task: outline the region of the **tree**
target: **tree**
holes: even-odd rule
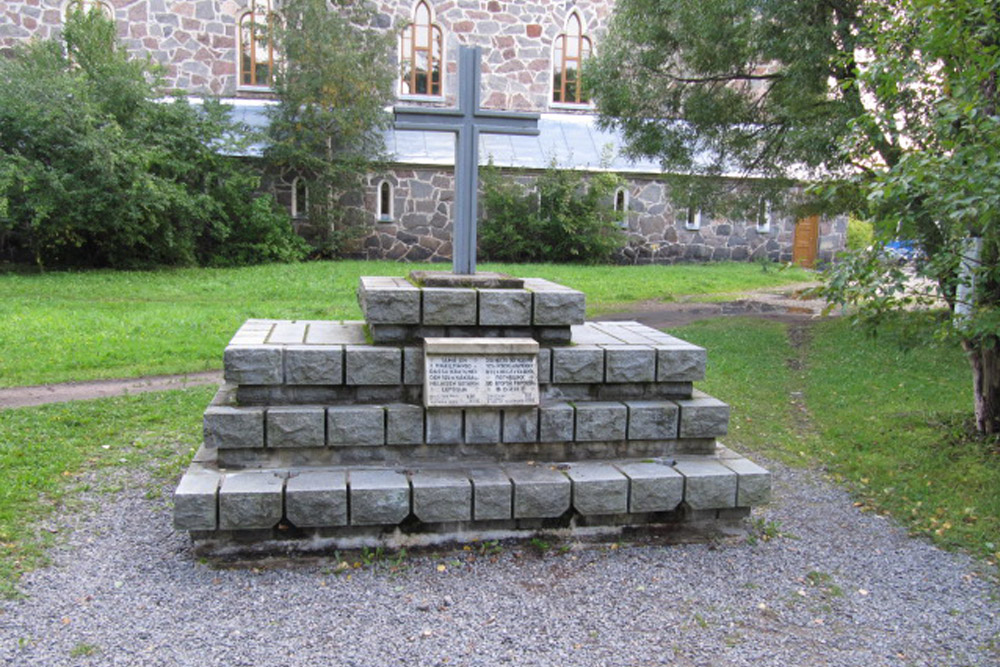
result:
[[[340,204],[343,197],[362,188],[365,175],[377,170],[384,151],[383,130],[391,120],[385,110],[392,102],[396,72],[390,56],[397,35],[377,26],[373,6],[362,0],[336,0],[331,4],[326,0],[288,0],[281,5],[283,23],[278,32],[278,45],[284,61],[276,76],[275,91],[281,103],[271,109],[270,142],[265,157],[272,164],[306,180],[309,220],[315,225],[332,233],[329,243],[334,251],[352,236],[347,215],[350,208]]]
[[[950,308],[949,328],[958,335],[972,366],[977,428],[984,433],[1000,433],[1000,361],[996,307],[1000,299],[996,214],[1000,189],[996,95],[998,3],[993,0],[821,0],[729,0],[707,3],[696,0],[620,0],[604,48],[586,72],[604,125],[622,129],[631,153],[660,158],[666,170],[710,178],[696,181],[716,192],[724,174],[764,176],[776,184],[793,177],[825,180],[814,203],[861,212],[875,221],[882,241],[896,237],[914,240],[928,259],[922,270],[935,282]],[[897,266],[880,260],[877,246],[835,267],[825,292],[830,299],[859,306],[862,314],[876,316],[906,304],[906,277]]]
[[[259,178],[250,167],[222,154],[236,130],[222,105],[191,106],[181,99],[166,104],[157,100],[155,72],[146,61],[134,59],[116,41],[115,24],[95,10],[86,15],[78,11],[68,16],[61,41],[51,40],[31,43],[0,63],[0,237],[15,257],[27,256],[40,267],[54,265],[133,267],[169,264],[227,264],[294,259],[302,254],[301,242],[293,235],[288,219],[269,198],[258,195]]]

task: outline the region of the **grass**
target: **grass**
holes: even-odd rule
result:
[[[57,541],[61,528],[52,519],[56,512],[74,511],[85,492],[116,492],[135,475],[112,475],[114,467],[146,471],[152,474],[146,496],[162,496],[162,485],[172,485],[201,438],[200,416],[215,388],[185,390],[0,411],[0,543],[0,594],[12,595],[20,574],[45,562],[45,550]]]
[[[304,319],[361,319],[355,293],[360,275],[404,275],[414,269],[443,269],[447,266],[353,261],[269,265],[235,269],[184,269],[149,272],[123,272],[49,273],[40,275],[0,274],[0,373],[0,387],[202,371],[221,368],[221,350],[242,322],[250,317]],[[500,270],[516,275],[548,278],[587,292],[590,315],[626,308],[631,302],[654,299],[668,301],[692,295],[705,296],[809,280],[812,275],[797,268],[764,271],[757,263],[732,263],[709,265],[661,266],[481,265],[481,270]]]

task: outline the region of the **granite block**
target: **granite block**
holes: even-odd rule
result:
[[[677,461],[673,467],[685,477],[685,503],[694,510],[727,508],[736,506],[738,480],[738,474],[719,461],[710,459],[686,459]]]
[[[678,425],[679,407],[673,401],[625,401],[628,408],[628,440],[659,440],[676,439],[678,431]]]
[[[624,404],[616,402],[580,402],[575,405],[576,416],[575,439],[579,441],[601,441],[624,440],[626,436],[627,420],[627,409]]]
[[[226,382],[235,384],[256,385],[281,384],[283,380],[282,348],[278,346],[262,345],[229,345],[224,352],[224,376]]]
[[[178,530],[217,530],[217,495],[222,476],[214,472],[191,469],[183,475],[177,488],[174,493],[174,527]]]
[[[570,464],[566,473],[572,484],[572,504],[575,510],[585,516],[615,514],[625,514],[628,510],[628,478],[610,463],[592,462]]]
[[[429,523],[457,521],[469,521],[472,517],[472,486],[469,479],[464,473],[448,470],[427,470],[411,473],[410,480],[412,491],[413,513],[421,521]]]
[[[551,348],[540,348],[538,351],[537,361],[538,373],[538,378],[539,384],[547,384],[551,383],[552,373],[552,353]]]
[[[684,498],[684,477],[670,466],[654,462],[625,462],[616,465],[629,479],[629,513],[635,513],[674,511]]]
[[[420,324],[420,289],[399,280],[365,276],[360,278],[359,299],[366,321],[371,324]]]
[[[513,494],[511,482],[507,475],[499,467],[488,467],[484,467],[469,469],[468,475],[473,487],[473,495],[474,519],[478,521],[483,520],[507,520],[512,518],[512,500]]]
[[[532,312],[532,294],[525,289],[479,289],[479,324],[486,326],[526,326],[531,324]]]
[[[736,503],[738,507],[748,507],[769,502],[771,497],[771,472],[743,457],[737,458],[721,459],[722,464],[737,473],[738,478]]]
[[[501,414],[499,410],[484,408],[466,408],[465,413],[465,442],[472,444],[492,444],[500,442],[501,432]]]
[[[543,279],[525,279],[525,285],[533,294],[533,314],[532,323],[538,326],[567,326],[583,324],[585,318],[585,296],[582,292],[561,286]]]
[[[327,427],[327,444],[334,447],[349,446],[382,446],[385,442],[385,411],[381,406],[361,405],[329,406],[326,411]]]
[[[284,348],[284,363],[285,383],[292,385],[338,385],[343,384],[343,347],[338,345],[291,345]]]
[[[552,382],[556,384],[563,383],[600,383],[604,381],[604,350],[596,346],[575,346],[563,348],[551,348]]]
[[[424,381],[424,353],[421,347],[410,346],[403,349],[403,382],[407,385],[422,385]]]
[[[463,410],[456,408],[431,408],[426,410],[426,443],[431,444],[461,444],[463,440]]]
[[[678,338],[676,343],[654,345],[657,356],[657,382],[689,382],[704,380],[707,361],[706,349],[681,341]]]
[[[476,290],[469,288],[423,288],[422,293],[423,302],[422,311],[422,323],[426,325],[453,326],[473,326],[477,324],[477,297]]]
[[[219,528],[223,530],[252,529],[268,529],[274,527],[282,518],[282,493],[284,480],[273,472],[265,471],[228,473],[222,482],[219,492]]]
[[[607,345],[605,349],[605,378],[607,383],[621,383],[654,382],[656,374],[656,351],[651,347],[636,345]]]
[[[573,406],[567,403],[552,403],[539,406],[539,442],[569,442],[574,440],[574,432],[575,412]]]
[[[347,496],[346,473],[338,471],[304,471],[290,476],[286,483],[285,494],[285,510],[288,521],[295,526],[300,528],[311,527],[340,526],[347,525]]]
[[[405,474],[389,470],[356,470],[349,473],[350,525],[393,525],[402,522],[410,514],[410,485]]]
[[[325,409],[318,406],[281,406],[269,408],[266,414],[266,445],[271,448],[292,447],[325,447]]]
[[[539,413],[537,408],[508,408],[503,410],[503,443],[529,443],[538,441],[538,427]]]
[[[260,448],[264,446],[264,412],[263,408],[246,407],[210,406],[206,409],[203,419],[204,442],[207,447],[228,449],[243,448]]]
[[[420,444],[424,443],[424,408],[418,405],[406,404],[391,404],[386,406],[386,444],[391,445]]]
[[[513,483],[513,509],[515,519],[549,518],[562,516],[570,507],[571,499],[571,482],[562,472],[543,465],[516,465],[504,466],[504,470]]]
[[[696,392],[695,397],[675,401],[680,408],[679,425],[679,438],[713,438],[727,435],[730,412],[729,406],[720,400]]]
[[[345,349],[346,383],[350,385],[393,385],[400,384],[402,379],[402,349],[395,347],[361,346],[347,345]]]

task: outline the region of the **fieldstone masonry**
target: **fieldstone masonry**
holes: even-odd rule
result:
[[[473,276],[470,283],[441,288],[402,278],[362,278],[357,292],[366,322],[248,320],[237,332],[224,353],[226,382],[204,414],[204,445],[175,490],[175,527],[189,532],[199,548],[253,544],[301,548],[534,534],[544,530],[582,528],[609,531],[640,525],[724,526],[747,515],[751,506],[769,500],[770,473],[716,443],[728,430],[729,406],[692,388],[705,374],[706,350],[635,322],[584,322],[584,294],[539,278],[513,282],[514,287],[477,287]],[[490,381],[520,383],[537,371],[537,386],[514,406],[471,400],[439,407],[426,402],[427,354],[455,355],[470,362],[457,364],[456,383],[482,381],[469,369],[491,367]],[[508,379],[501,359],[517,356]],[[380,327],[392,327],[390,336],[379,336]]]

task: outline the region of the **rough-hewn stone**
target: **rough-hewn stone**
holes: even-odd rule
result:
[[[428,523],[472,520],[472,486],[468,478],[464,473],[446,470],[423,470],[415,472],[410,476],[413,498],[413,513],[420,520]]]
[[[258,448],[264,446],[264,412],[263,408],[247,407],[211,406],[204,413],[203,421],[204,443],[208,448]]]
[[[290,476],[286,483],[285,494],[286,517],[294,526],[302,528],[309,527],[342,526],[348,523],[346,473],[339,471],[305,471]]]
[[[295,406],[280,406],[267,409],[266,418],[266,443],[268,447],[278,448],[283,447],[325,447],[325,411],[323,407]]]
[[[519,519],[559,517],[569,509],[571,500],[571,482],[562,472],[543,465],[520,465],[504,466],[504,470],[512,481],[514,486],[513,498],[514,518]]]
[[[223,480],[219,492],[219,528],[224,530],[231,529],[262,529],[274,527],[282,517],[282,499],[283,479],[271,471],[255,471],[227,474]]]
[[[334,447],[349,446],[379,446],[385,444],[385,410],[379,406],[353,405],[337,405],[328,407],[326,412],[327,424],[327,444]]]
[[[584,515],[623,514],[628,511],[628,478],[611,464],[603,462],[584,462],[569,465],[566,473],[572,483],[572,505],[575,510]]]
[[[391,525],[401,523],[410,513],[410,487],[406,475],[390,470],[360,470],[350,472],[349,479],[350,509],[350,524],[355,525]]]

